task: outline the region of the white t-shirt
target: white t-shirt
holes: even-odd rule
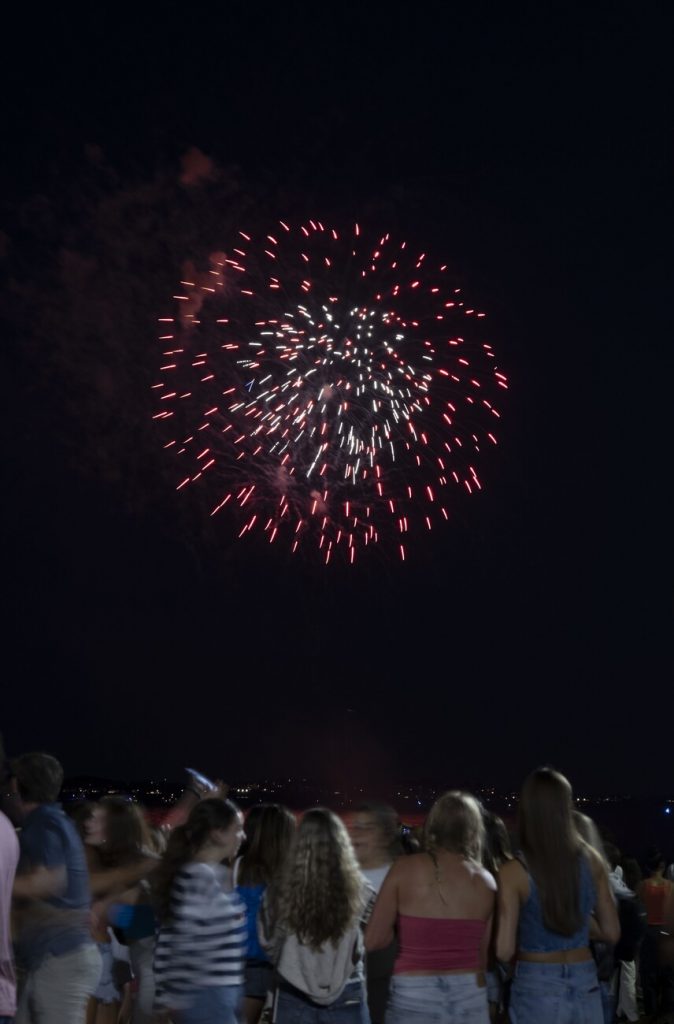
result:
[[[379,867],[360,870],[377,894],[378,894],[385,878],[389,871],[392,865],[391,863]]]

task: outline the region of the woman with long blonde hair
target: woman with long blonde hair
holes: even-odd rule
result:
[[[329,810],[318,808],[307,812],[300,823],[288,857],[281,882],[270,894],[267,904],[271,954],[276,964],[279,981],[275,996],[276,1024],[291,1024],[304,1018],[308,1009],[313,1010],[312,1020],[319,1024],[369,1024],[364,978],[362,930],[374,899],[374,892],[361,875],[347,831],[340,819]]]
[[[475,798],[465,792],[451,791],[440,797],[432,807],[425,825],[425,851],[396,860],[384,881],[366,933],[367,951],[385,948],[397,930],[398,945],[385,1024],[402,1024],[461,1021],[467,1024],[489,1024],[485,974],[495,900],[496,882],[481,863],[484,840],[484,828],[480,808]]]

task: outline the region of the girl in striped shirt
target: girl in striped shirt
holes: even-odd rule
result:
[[[244,837],[243,816],[231,801],[213,798],[203,800],[193,809],[185,825],[174,829],[161,865],[156,874],[156,896],[161,923],[155,952],[156,1004],[159,1011],[169,1012],[175,1024],[239,1024],[246,948],[246,928],[245,907],[232,887],[230,870],[221,864],[234,858]]]

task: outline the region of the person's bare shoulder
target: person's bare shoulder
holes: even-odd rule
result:
[[[432,863],[428,854],[422,853],[416,853],[399,857],[394,862],[386,878],[398,879],[417,880],[431,874],[433,870]]]
[[[597,850],[590,846],[585,844],[583,852],[587,858],[595,882],[604,877],[608,871],[606,864]]]
[[[523,893],[528,890],[528,878],[526,870],[520,861],[515,858],[504,863],[499,870],[498,885],[503,888],[509,887]]]
[[[470,865],[475,880],[485,885],[490,891],[495,892],[497,889],[497,882],[493,875],[481,865],[474,863]]]

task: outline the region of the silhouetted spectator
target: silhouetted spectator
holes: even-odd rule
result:
[[[651,1015],[674,1011],[674,967],[664,960],[668,904],[672,896],[673,883],[664,878],[665,860],[659,850],[651,849],[646,864],[648,876],[639,886],[639,895],[645,906],[647,914],[647,930],[641,947],[640,960],[640,975],[645,1013]]]
[[[509,835],[503,820],[488,809],[481,807],[485,831],[485,841],[482,860],[483,865],[497,880],[500,868],[512,858],[512,853]],[[490,1020],[495,1021],[499,1015],[505,1014],[509,995],[509,982],[505,981],[496,961],[495,947],[498,907],[496,907],[488,958],[486,977]]]
[[[636,859],[622,858],[622,864],[614,866],[610,877],[621,878],[623,886],[618,897],[618,910],[621,929],[621,936],[615,948],[615,956],[617,968],[616,989],[616,1014],[619,1018],[623,1017],[632,1023],[639,1020],[636,985],[636,961],[647,927],[646,909],[636,893],[641,880],[641,873]],[[610,847],[606,851],[613,865],[618,851],[613,851]]]

